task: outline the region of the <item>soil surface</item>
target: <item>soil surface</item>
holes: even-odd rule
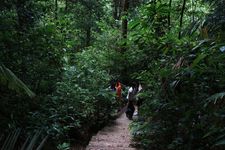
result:
[[[124,112],[121,116],[114,121],[108,126],[107,126],[98,132],[97,135],[93,136],[89,144],[86,148],[86,150],[136,150],[136,149],[131,147],[131,137],[130,133],[128,129],[129,123],[131,122],[126,116]]]

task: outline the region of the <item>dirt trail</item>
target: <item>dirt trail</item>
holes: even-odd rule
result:
[[[135,148],[133,148],[130,146],[131,142],[131,137],[128,128],[130,121],[126,117],[124,112],[122,115],[109,126],[107,126],[97,133],[97,135],[93,136],[89,144],[86,149],[87,150],[135,150]]]

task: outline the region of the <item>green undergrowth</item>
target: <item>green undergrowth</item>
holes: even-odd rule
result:
[[[199,20],[203,19],[203,23],[198,27],[196,31],[192,33],[192,25],[184,21],[184,31],[182,33],[182,38],[178,38],[178,31],[172,26],[169,30],[165,25],[167,19],[163,9],[168,9],[168,5],[159,0],[155,6],[153,2],[143,7],[139,13],[140,17],[130,25],[132,30],[130,37],[130,49],[127,53],[130,59],[128,68],[136,68],[128,70],[134,73],[130,76],[140,81],[143,85],[142,97],[143,103],[140,108],[139,114],[140,118],[131,124],[131,132],[138,146],[144,149],[165,150],[223,150],[225,145],[224,110],[224,82],[225,67],[224,58],[225,58],[224,47],[225,43],[222,37],[225,35],[220,33],[225,27],[219,24],[211,25],[207,20],[210,16],[204,17],[199,15]],[[205,27],[212,29],[206,33],[202,31]],[[171,14],[175,15],[176,10],[172,10]],[[148,15],[152,16],[152,20],[148,19]],[[175,26],[179,23],[174,21],[173,23]],[[213,16],[219,15],[216,13],[212,13]]]

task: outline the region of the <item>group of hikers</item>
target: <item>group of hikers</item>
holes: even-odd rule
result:
[[[124,85],[118,80],[115,81],[117,82],[111,82],[111,90],[116,91],[116,99],[120,106],[119,105],[120,109],[118,110],[122,109],[120,108],[125,106],[124,105],[126,106],[126,110],[125,111],[127,118],[131,120],[133,117],[135,110],[135,104],[137,107],[137,111],[136,111],[138,114],[138,110],[142,102],[142,99],[137,95],[142,91],[142,87],[140,83],[138,82],[133,82],[131,83],[129,88],[127,90],[126,87],[128,87]]]

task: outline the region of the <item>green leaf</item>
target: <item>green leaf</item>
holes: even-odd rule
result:
[[[204,59],[207,55],[208,54],[201,53],[193,62],[191,66],[192,67],[193,67],[197,66],[200,61]]]
[[[222,93],[218,93],[214,94],[205,100],[208,102],[203,106],[206,107],[207,107],[209,103],[214,102],[212,103],[216,104],[218,100],[223,99],[225,95],[225,92],[220,92]]]
[[[19,94],[21,91],[21,90],[25,93],[30,97],[34,97],[36,95],[19,79],[10,69],[6,68],[3,64],[0,64],[0,84],[3,84],[9,86],[7,87],[18,92]]]
[[[216,146],[225,145],[225,139],[222,139],[220,140],[213,145],[214,146]]]
[[[129,29],[133,29],[136,28],[139,24],[140,26],[140,20],[134,20],[136,21],[131,21],[133,22],[129,23]]]

